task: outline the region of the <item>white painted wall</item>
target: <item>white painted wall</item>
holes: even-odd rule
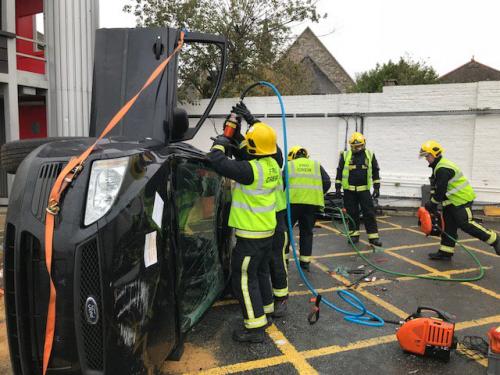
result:
[[[434,139],[440,142],[446,150],[446,156],[457,163],[471,182],[478,196],[477,202],[500,202],[500,115],[488,115],[377,117],[366,117],[364,123],[367,145],[376,155],[381,167],[382,195],[419,198],[421,185],[427,183],[430,172],[425,160],[417,158],[421,143],[429,139]],[[350,94],[315,96],[293,96],[283,97],[287,114],[319,113],[390,112],[466,110],[480,108],[500,109],[500,81],[463,84],[452,84],[385,87],[383,93],[371,94]],[[308,149],[313,159],[318,159],[334,180],[339,153],[344,147],[346,123],[342,118],[326,117],[322,118],[287,118],[288,147],[298,144]],[[254,114],[280,114],[277,97],[248,97],[245,102]],[[209,119],[191,143],[207,152],[215,134],[212,120],[220,133],[223,119]],[[211,114],[227,114],[236,102],[235,98],[217,100]],[[283,146],[281,118],[261,118],[277,130],[279,144]],[[206,105],[206,100],[196,105],[185,106],[190,115],[200,114]],[[350,118],[348,135],[355,130],[355,121]]]

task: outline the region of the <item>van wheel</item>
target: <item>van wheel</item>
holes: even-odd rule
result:
[[[0,166],[8,173],[15,174],[18,167],[28,154],[40,146],[50,142],[66,140],[84,139],[88,137],[50,137],[48,138],[30,139],[8,142],[1,146],[0,153]]]

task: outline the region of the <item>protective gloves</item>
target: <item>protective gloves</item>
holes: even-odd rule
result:
[[[372,198],[375,199],[379,198],[380,196],[380,189],[378,188],[374,188],[374,190],[372,194]]]
[[[232,108],[232,112],[242,116],[245,120],[250,126],[260,121],[254,117],[246,106],[243,102],[239,102],[234,106]]]
[[[234,146],[230,139],[224,136],[225,135],[220,135],[215,138],[213,138],[214,140],[213,144],[211,148],[211,151],[215,150],[219,150],[223,152],[224,152],[228,149]]]

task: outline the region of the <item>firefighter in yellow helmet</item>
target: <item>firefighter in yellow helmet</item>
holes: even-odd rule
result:
[[[500,256],[500,241],[496,232],[486,228],[475,221],[471,210],[473,201],[476,196],[471,185],[458,166],[453,162],[443,157],[444,149],[439,143],[434,140],[430,140],[421,145],[419,156],[425,159],[432,169],[431,184],[431,200],[424,205],[430,213],[437,213],[438,204],[442,204],[445,227],[441,237],[441,244],[438,251],[428,255],[431,260],[450,260],[454,253],[455,241],[458,237],[458,227],[470,235],[492,246]]]
[[[274,318],[281,318],[285,316],[287,312],[287,303],[289,291],[288,288],[288,276],[285,250],[287,249],[288,237],[288,230],[286,218],[286,200],[283,181],[280,174],[280,179],[276,191],[276,219],[277,223],[273,239],[272,252],[270,255],[269,270],[274,301],[274,308],[266,305],[267,301],[263,304],[268,307],[265,310],[267,314]],[[251,113],[244,103],[240,102],[231,110],[235,113],[243,117],[249,125],[259,122]],[[246,159],[248,155],[246,147],[240,147],[234,154],[236,158],[242,159]],[[274,158],[281,169],[283,165],[283,155],[280,148],[276,146],[277,151]],[[244,141],[239,144],[244,144]]]
[[[310,159],[307,150],[300,146],[293,146],[288,153],[288,176],[289,180],[291,216],[292,226],[298,222],[299,227],[300,265],[302,269],[309,271],[312,252],[313,240],[313,230],[316,219],[316,213],[322,208],[324,208],[324,195],[329,189],[331,185],[330,177],[318,161]]]
[[[353,220],[349,220],[349,233],[352,241],[356,244],[359,240],[360,212],[360,207],[363,214],[363,218],[369,241],[373,246],[383,246],[379,238],[373,199],[380,197],[380,187],[379,166],[374,154],[366,148],[366,139],[360,132],[354,132],[349,139],[350,150],[342,152],[340,155],[335,184],[337,198],[342,198],[341,188],[344,192],[344,207]],[[373,194],[369,194],[373,183]]]
[[[274,308],[269,276],[269,259],[272,249],[273,237],[276,225],[276,191],[280,178],[280,169],[273,155],[277,153],[275,131],[265,123],[255,122],[249,129],[244,138],[249,160],[231,160],[224,154],[232,144],[231,140],[222,135],[216,138],[210,152],[207,156],[216,172],[235,181],[232,193],[232,200],[228,225],[235,229],[236,241],[231,263],[233,292],[240,304],[243,314],[244,328],[234,329],[232,337],[237,342],[262,342],[264,338],[264,329],[268,322],[266,312],[272,313]]]

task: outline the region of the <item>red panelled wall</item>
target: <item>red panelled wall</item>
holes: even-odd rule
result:
[[[39,13],[43,13],[43,0],[16,0],[16,34],[19,36],[30,39],[36,39],[34,36],[34,16]],[[44,61],[22,56],[17,56],[17,66],[18,70],[28,71],[39,74],[45,74],[45,63]],[[35,50],[35,43],[18,39],[16,43],[17,45],[17,52],[37,57],[44,58],[45,54],[43,50],[39,51]]]
[[[43,138],[47,136],[47,123],[46,106],[44,101],[25,101],[26,97],[19,97],[19,131],[20,139]],[[35,19],[35,15],[43,12],[43,0],[16,0],[16,35],[36,41]],[[17,55],[17,69],[20,70],[38,74],[45,74],[45,61],[35,59],[28,57]],[[35,42],[17,39],[16,44],[17,52],[27,55],[37,57],[44,58],[46,53],[42,50],[36,50]],[[30,97],[31,100],[37,100],[36,97]]]
[[[46,108],[44,104],[35,105],[31,105],[21,104],[19,107],[19,129],[20,139],[41,138],[47,137],[47,129],[46,112]]]

